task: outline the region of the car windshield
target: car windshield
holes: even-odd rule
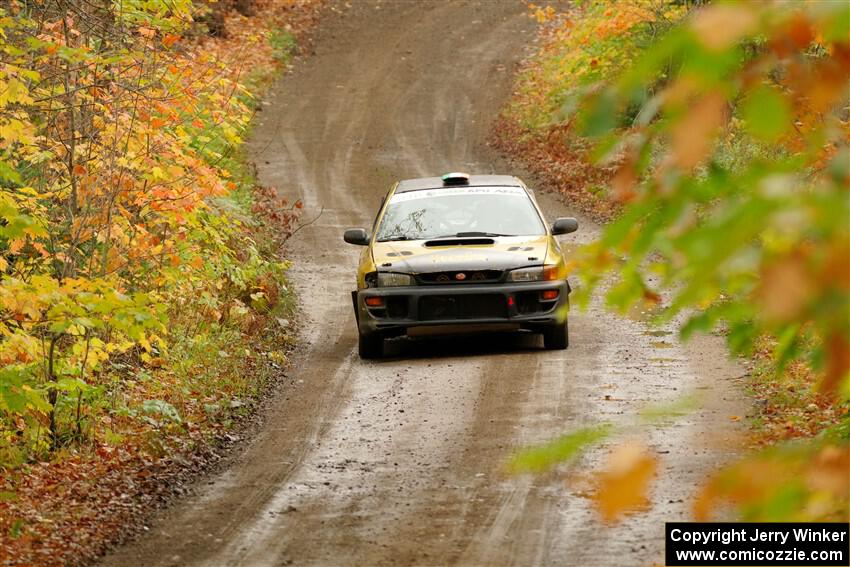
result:
[[[393,195],[382,218],[377,235],[377,241],[433,239],[444,237],[467,236],[537,236],[545,234],[544,225],[530,198],[521,187],[463,187],[413,191]]]

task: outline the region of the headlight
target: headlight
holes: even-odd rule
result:
[[[415,284],[414,279],[411,275],[399,273],[388,273],[377,272],[377,287],[387,287],[410,286]]]
[[[559,271],[557,265],[548,265],[544,266],[540,266],[517,269],[508,273],[508,281],[521,282],[548,281],[552,281],[557,280]]]
[[[510,272],[508,276],[508,281],[521,282],[542,281],[543,268],[538,266],[529,268],[517,269]]]

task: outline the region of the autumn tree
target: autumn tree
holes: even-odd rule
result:
[[[182,41],[210,7],[184,0],[170,2],[61,0],[52,2],[17,1],[0,10],[0,240],[0,418],[5,429],[1,449],[25,448],[36,453],[91,434],[92,421],[86,416],[101,403],[113,369],[165,364],[170,339],[251,316],[252,309],[268,309],[285,265],[254,242],[248,234],[249,214],[219,200],[239,189],[235,153],[254,110],[242,71],[252,58],[227,59],[205,47],[202,40]],[[242,50],[255,50],[268,66],[275,63],[267,35],[241,32]],[[251,2],[236,2],[231,7],[249,11]]]

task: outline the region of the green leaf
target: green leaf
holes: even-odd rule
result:
[[[767,86],[759,86],[745,100],[741,109],[742,116],[745,122],[746,129],[754,136],[768,142],[773,142],[779,139],[790,128],[791,114],[790,106],[785,96],[775,89]]]
[[[850,29],[850,3],[844,2],[821,2],[817,7],[821,11],[820,16],[823,20],[823,36],[826,41],[842,42],[846,43],[847,39],[847,30]]]
[[[169,403],[162,400],[158,400],[146,400],[142,405],[142,411],[148,414],[160,415],[178,424],[182,422],[179,413],[175,407]]]
[[[22,181],[19,173],[12,167],[4,161],[0,161],[0,180],[16,184],[20,184]]]
[[[43,390],[33,388],[33,378],[29,368],[18,366],[11,366],[0,371],[0,410],[21,415],[31,410],[45,412],[50,409],[50,405],[45,398],[45,394]]]
[[[59,390],[70,393],[74,393],[79,392],[84,393],[92,388],[91,386],[85,382],[77,378],[64,378],[57,381],[54,387]]]
[[[508,467],[513,473],[532,472],[543,472],[561,463],[569,461],[576,457],[585,449],[607,438],[612,433],[612,428],[608,423],[599,426],[583,428],[571,433],[562,436],[545,444],[525,449],[516,454],[510,461]]]
[[[641,418],[648,423],[653,424],[659,424],[671,418],[680,417],[699,409],[700,406],[699,401],[695,396],[682,396],[672,401],[649,406],[640,411]]]
[[[582,132],[585,136],[592,137],[600,136],[612,130],[618,124],[617,101],[614,89],[607,89],[591,100],[589,107],[584,110],[581,115],[580,124]]]

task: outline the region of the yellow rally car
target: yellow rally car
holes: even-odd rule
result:
[[[494,329],[523,329],[542,333],[546,349],[565,349],[568,345],[568,312],[570,291],[563,254],[555,236],[578,230],[576,218],[559,218],[549,228],[533,195],[518,177],[451,173],[443,176],[406,180],[396,183],[386,195],[375,221],[371,235],[363,228],[345,230],[344,241],[363,246],[357,277],[357,290],[351,292],[359,334],[359,353],[363,359],[383,356],[383,339],[424,330],[452,333]]]

